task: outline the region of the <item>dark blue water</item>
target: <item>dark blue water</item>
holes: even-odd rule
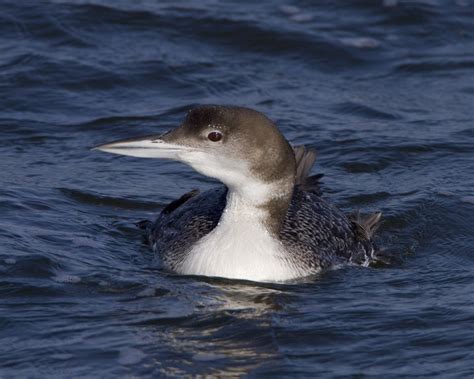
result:
[[[470,0],[446,1],[219,1],[83,0],[25,1],[1,0],[0,13],[0,378],[139,377],[213,375],[265,377],[417,377],[470,378],[474,377],[474,3]],[[193,188],[208,188],[216,183],[177,163],[112,156],[90,151],[91,146],[123,137],[162,132],[179,123],[188,108],[201,103],[237,104],[256,108],[274,119],[291,142],[316,147],[320,156],[314,172],[324,173],[324,194],[345,210],[383,211],[385,218],[379,241],[399,258],[389,267],[340,269],[295,285],[276,285],[174,276],[152,265],[152,255],[133,222],[154,217],[168,201]]]

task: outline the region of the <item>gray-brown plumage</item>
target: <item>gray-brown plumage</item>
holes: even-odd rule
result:
[[[380,213],[364,217],[355,212],[350,218],[322,197],[319,182],[322,175],[309,176],[316,158],[316,151],[299,146],[293,149],[270,119],[258,112],[247,108],[226,106],[203,106],[192,109],[178,128],[159,136],[148,136],[102,145],[97,148],[109,152],[140,157],[174,159],[188,164],[202,174],[219,179],[224,185],[204,192],[192,191],[166,206],[155,222],[141,222],[149,242],[158,253],[165,268],[178,272],[266,281],[281,278],[294,278],[308,275],[342,264],[368,265],[376,259],[376,248],[373,242],[373,235],[380,221]],[[251,238],[255,238],[257,248],[254,252]]]
[[[300,267],[310,275],[331,267],[343,264],[368,265],[377,260],[373,236],[381,220],[381,213],[375,213],[364,217],[358,212],[348,217],[341,211],[322,197],[319,181],[322,175],[308,176],[316,158],[316,151],[299,146],[294,149],[297,165],[296,183],[289,208],[284,219],[279,238],[289,253],[288,260]],[[165,207],[155,222],[144,222],[141,227],[146,230],[146,237],[149,244],[159,253],[164,266],[174,271],[178,271],[181,264],[194,244],[214,229],[219,221],[226,204],[227,187],[222,186],[200,193],[197,189],[185,194]]]

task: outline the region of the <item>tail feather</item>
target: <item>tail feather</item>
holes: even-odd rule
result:
[[[305,191],[321,194],[320,181],[324,174],[320,174],[309,176],[309,174],[316,160],[317,155],[315,150],[307,148],[302,145],[300,146],[294,146],[294,151],[297,169],[296,172],[295,184]]]
[[[361,215],[360,211],[356,211],[349,216],[350,221],[352,222],[355,228],[356,232],[361,239],[371,240],[375,234],[381,223],[382,213],[378,212],[367,215]]]
[[[316,160],[316,151],[313,149],[308,149],[302,145],[300,146],[295,146],[294,149],[297,170],[296,177],[296,184],[299,185],[303,184],[314,164]]]

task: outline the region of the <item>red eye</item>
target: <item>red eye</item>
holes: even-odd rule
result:
[[[208,134],[208,139],[213,142],[217,142],[221,140],[223,136],[222,133],[221,133],[217,131],[213,131]]]

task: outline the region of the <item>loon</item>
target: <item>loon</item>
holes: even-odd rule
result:
[[[346,264],[367,266],[377,260],[377,249],[372,237],[380,222],[381,212],[363,217],[358,213],[348,216],[321,196],[318,183],[320,175],[308,176],[315,161],[315,152],[302,146],[293,148],[270,119],[261,113],[245,107],[209,105],[197,107],[189,111],[183,123],[177,128],[162,134],[122,140],[97,146],[95,149],[111,153],[146,158],[163,158],[183,162],[202,174],[219,180],[224,185],[200,193],[196,190],[187,193],[164,208],[155,222],[144,221],[139,224],[146,232],[146,239],[157,253],[164,268],[178,274],[208,276],[264,282],[284,282],[316,274],[323,270]]]

